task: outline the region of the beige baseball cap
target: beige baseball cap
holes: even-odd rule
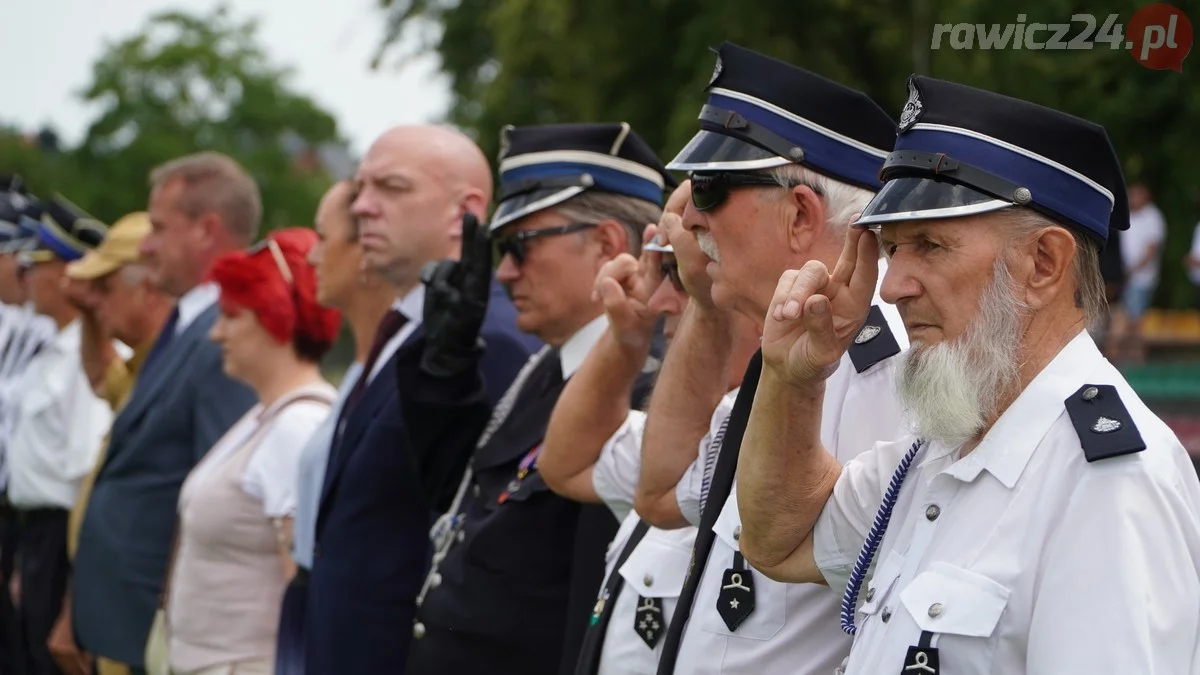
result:
[[[152,229],[148,213],[144,212],[133,212],[119,219],[109,230],[102,243],[96,248],[86,253],[83,258],[69,264],[66,268],[66,275],[70,278],[80,280],[94,280],[105,276],[117,270],[124,265],[141,261],[139,249],[142,242]]]

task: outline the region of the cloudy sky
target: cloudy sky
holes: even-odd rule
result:
[[[363,152],[375,136],[393,124],[438,120],[448,105],[447,87],[432,58],[417,60],[398,71],[370,72],[368,63],[382,32],[383,20],[374,0],[237,0],[229,3],[236,18],[260,18],[260,41],[274,62],[294,68],[293,87],[311,96],[334,115],[356,154]],[[53,124],[69,145],[79,141],[96,111],[83,105],[75,95],[90,81],[91,66],[107,44],[135,34],[151,14],[168,8],[205,14],[220,4],[213,0],[0,0],[4,35],[0,45],[0,121],[33,130],[45,123]]]

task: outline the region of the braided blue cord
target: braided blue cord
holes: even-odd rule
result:
[[[841,627],[844,632],[853,636],[857,631],[854,621],[855,610],[861,585],[888,526],[900,490],[911,464],[924,442],[917,439],[904,457],[894,473],[877,514],[852,571],[841,605]]]

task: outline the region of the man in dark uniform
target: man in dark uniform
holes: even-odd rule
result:
[[[572,376],[608,325],[601,301],[592,294],[594,279],[602,266],[622,253],[639,254],[642,228],[660,217],[664,187],[675,183],[646,143],[626,123],[559,125],[506,129],[501,157],[501,198],[488,230],[500,262],[496,275],[514,299],[520,329],[538,336],[547,346],[531,358],[495,409],[484,399],[478,367],[478,325],[487,301],[485,280],[492,260],[488,234],[466,222],[462,262],[445,261],[427,271],[426,329],[422,359],[397,359],[399,375],[408,385],[399,392],[413,448],[434,448],[445,463],[443,482],[426,488],[455,498],[436,527],[433,565],[420,598],[407,672],[420,674],[505,673],[532,675],[571,672],[603,573],[605,549],[618,525],[604,506],[579,504],[553,494],[537,471],[537,459],[550,415],[566,380]],[[634,390],[635,407],[646,397],[652,365]]]

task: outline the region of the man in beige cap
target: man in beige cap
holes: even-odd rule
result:
[[[139,252],[140,245],[152,228],[147,212],[136,212],[123,217],[112,226],[101,245],[67,267],[66,275],[72,285],[72,295],[80,309],[83,327],[82,354],[84,366],[95,392],[110,403],[115,413],[123,406],[133,387],[139,369],[172,309],[172,300],[155,288]],[[48,644],[63,673],[90,675],[90,658],[78,649],[72,631],[68,592],[66,604]],[[96,472],[104,464],[107,438],[95,466],[83,482],[68,525],[68,553],[73,559],[78,539],[78,533]],[[130,672],[125,665],[98,658],[95,671],[100,675],[123,675]],[[127,360],[114,348],[113,339],[132,347],[132,357]]]

